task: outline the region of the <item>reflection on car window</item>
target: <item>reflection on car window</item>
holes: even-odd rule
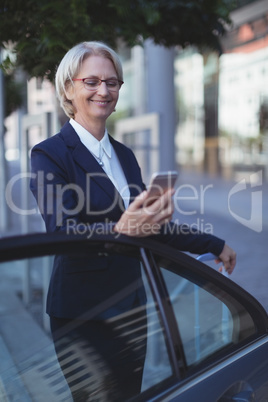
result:
[[[233,346],[249,336],[255,334],[255,326],[253,321],[249,314],[242,305],[228,294],[208,281],[203,280],[202,284],[198,284],[198,278],[187,279],[172,271],[179,271],[179,267],[169,261],[162,260],[160,266],[174,311],[182,342],[187,366],[192,366],[212,355],[227,346]]]
[[[0,292],[1,319],[0,324],[0,395],[10,400],[32,396],[28,400],[38,401],[45,396],[46,400],[53,401],[65,400],[71,402],[72,399],[66,378],[79,384],[79,377],[83,379],[83,391],[86,396],[88,382],[93,387],[97,395],[102,396],[105,400],[107,389],[103,381],[103,374],[109,371],[101,352],[85,342],[76,342],[66,336],[60,346],[62,359],[58,361],[51,335],[47,316],[44,312],[47,288],[54,257],[43,257],[28,259],[0,264],[1,279]],[[138,348],[145,329],[147,333],[147,345],[142,384],[142,392],[152,388],[161,389],[161,384],[173,374],[170,365],[163,331],[159,319],[157,309],[144,273],[142,271],[142,281],[145,289],[147,301],[143,306],[134,306],[128,313],[116,314],[108,318],[114,329],[126,328],[127,340]],[[102,301],[96,308],[100,315],[104,306],[106,312],[124,299],[132,298],[133,286],[117,289],[114,296]],[[112,258],[112,251],[102,252],[99,256],[102,261],[102,271],[107,268],[106,262]],[[85,264],[85,258],[91,256],[89,252],[82,255],[83,264],[81,264],[81,253],[79,253],[79,267],[81,278],[84,274]],[[74,273],[72,264],[66,264],[66,270],[71,277]],[[94,258],[98,257],[99,250],[94,247]],[[120,356],[115,355],[112,349],[114,361],[119,361]],[[131,270],[131,262],[124,267]],[[72,253],[73,262],[78,256]],[[136,260],[140,267],[142,269],[140,261]],[[132,255],[129,260],[134,261]],[[124,371],[125,365],[120,368]]]
[[[147,350],[143,380],[143,384],[142,389],[143,391],[151,387],[159,385],[164,380],[172,376],[172,372],[166,347],[165,340],[158,313],[150,288],[144,273],[143,274],[143,280],[145,285],[147,301],[147,313],[148,327]]]
[[[167,285],[177,321],[180,329],[180,333],[182,340],[187,364],[190,365],[203,359],[222,347],[232,341],[233,323],[227,307],[219,300],[203,289],[187,280],[179,277],[173,273],[166,271],[162,269]]]

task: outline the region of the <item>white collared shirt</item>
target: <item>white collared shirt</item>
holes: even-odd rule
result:
[[[98,163],[102,162],[104,164],[101,166],[118,191],[122,198],[124,202],[125,208],[127,208],[129,204],[130,193],[127,181],[121,165],[114,149],[110,142],[107,130],[106,128],[105,133],[101,141],[97,140],[94,136],[78,123],[74,119],[70,119],[70,123],[76,132],[84,146],[88,149],[90,153],[94,156]]]

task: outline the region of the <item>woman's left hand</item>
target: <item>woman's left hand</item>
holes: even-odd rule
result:
[[[172,197],[174,193],[174,189],[170,189],[151,203],[148,197],[148,192],[145,191],[135,198],[128,208],[122,215],[120,219],[113,229],[117,232],[131,236],[144,237],[159,234],[162,225],[169,222],[171,220],[174,210],[174,205]]]
[[[235,267],[236,263],[236,254],[234,250],[226,244],[225,244],[223,249],[219,257],[216,261],[216,263],[222,262],[223,264],[223,266],[219,269],[222,273],[222,269],[226,269],[224,270],[229,274],[231,274],[233,271]]]

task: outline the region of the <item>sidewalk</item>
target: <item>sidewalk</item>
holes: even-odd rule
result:
[[[0,318],[0,400],[4,402],[14,401],[15,402],[61,402],[59,401],[71,402],[69,390],[58,364],[55,354],[52,341],[33,318],[33,317],[25,308],[15,292],[5,289],[1,285],[0,298],[0,303],[1,309]]]

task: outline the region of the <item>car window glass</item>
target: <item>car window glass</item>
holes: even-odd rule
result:
[[[45,256],[36,258],[13,261],[0,264],[1,279],[0,288],[0,394],[8,400],[25,399],[30,395],[33,401],[41,401],[44,395],[48,401],[71,400],[70,392],[55,353],[54,347],[50,332],[48,316],[44,314],[46,295],[54,256]],[[138,317],[136,308],[129,312],[133,323],[131,330],[131,339],[134,344],[141,334],[144,320],[140,318],[140,314],[147,318],[148,324],[147,348],[142,385],[142,392],[151,388],[158,389],[163,388],[162,384],[173,375],[169,360],[164,334],[159,320],[158,311],[154,301],[144,272],[142,272],[142,278],[146,292],[147,304],[139,308]],[[84,360],[85,352],[85,347],[73,349],[71,341],[66,346],[63,363],[68,372],[72,372],[72,368],[83,366],[82,374],[90,372],[91,381],[95,382],[96,392],[106,393],[105,389],[101,389],[98,379],[99,374],[105,370],[105,365],[99,358],[99,354],[93,350],[88,351],[93,357],[95,362],[94,367],[87,364],[87,360]],[[132,286],[121,290],[115,296],[117,304],[123,298],[131,297]],[[126,322],[124,314],[110,318],[118,326],[125,326]],[[101,305],[98,313],[113,307],[115,302],[110,298]],[[101,254],[102,265],[100,269],[105,269],[105,258],[111,258],[111,252]],[[73,275],[71,265],[65,265],[69,275]],[[130,262],[127,267],[130,271],[133,257],[129,257]],[[78,254],[72,254],[71,259],[75,260]],[[94,249],[94,259],[98,254],[98,250]],[[86,254],[88,253],[81,255],[85,261]],[[142,270],[141,262],[137,261]],[[81,265],[81,270],[87,267]]]
[[[208,280],[202,279],[188,273],[187,278],[175,272],[180,272],[180,267],[176,264],[167,260],[162,259],[159,265],[161,269],[174,311],[182,342],[187,366],[192,366],[198,363],[229,346],[234,346],[248,337],[254,334],[256,330],[253,320],[245,308],[235,299],[225,291]]]
[[[158,313],[148,282],[143,271],[143,279],[146,291],[147,303],[148,334],[147,350],[143,380],[143,385],[142,389],[143,391],[151,387],[156,386],[163,380],[172,376],[172,370],[170,364],[166,346],[165,339]]]

